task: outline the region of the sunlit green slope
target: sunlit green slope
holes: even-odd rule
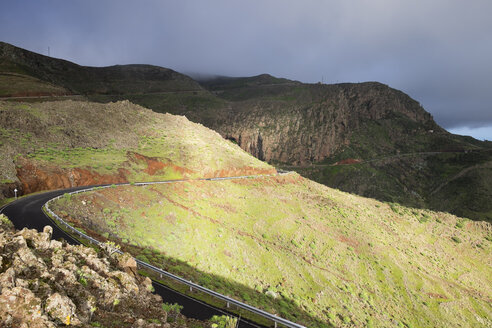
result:
[[[69,221],[101,239],[110,238],[135,253],[138,257],[213,289],[310,327],[344,326],[403,327],[485,327],[492,324],[492,309],[490,301],[492,294],[492,237],[490,224],[474,222],[443,213],[408,208],[348,194],[318,184],[294,174],[284,176],[228,181],[199,181],[142,187],[132,186],[110,188],[63,198],[57,202],[56,210]]]

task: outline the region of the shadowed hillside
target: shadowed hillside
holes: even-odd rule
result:
[[[229,102],[230,108],[209,125],[227,138],[237,143],[244,149],[259,158],[287,169],[292,169],[318,182],[350,192],[387,201],[402,203],[406,205],[447,211],[478,220],[492,220],[492,190],[490,186],[492,174],[492,143],[451,134],[437,125],[430,114],[423,109],[419,103],[402,92],[376,82],[328,85],[316,84],[304,84],[271,78],[275,83],[262,84],[267,78],[261,76],[249,78],[213,79],[202,84],[218,96]],[[185,113],[190,118],[199,120],[200,113]]]
[[[15,96],[35,94],[81,94],[85,95],[100,94],[148,93],[182,91],[200,91],[201,87],[189,77],[166,68],[148,65],[118,65],[107,67],[85,67],[63,60],[40,55],[11,45],[0,41],[0,72],[2,79],[1,90],[7,85],[25,80],[24,84],[15,89],[10,87],[9,92],[2,91],[1,96]],[[54,90],[49,90],[50,86]]]
[[[1,42],[0,47],[0,95],[51,95],[60,100],[62,95],[82,94],[84,98],[103,103],[127,99],[157,112],[179,114],[215,130],[257,158],[287,169],[295,170],[309,178],[335,188],[365,196],[412,206],[446,211],[478,220],[492,221],[492,192],[490,180],[492,175],[492,143],[450,134],[436,124],[431,115],[414,100],[402,92],[380,83],[305,84],[264,74],[252,77],[231,78],[222,76],[199,80],[201,85],[186,76],[165,68],[146,65],[130,65],[95,68],[81,66],[62,60],[39,55]],[[46,100],[29,97],[29,101]]]

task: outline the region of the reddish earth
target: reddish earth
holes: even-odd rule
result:
[[[224,169],[205,174],[204,178],[223,177],[239,176],[252,175],[257,175],[276,174],[277,172],[275,168],[267,169],[262,169],[250,167],[242,167],[240,168],[234,168]]]
[[[357,250],[359,246],[359,242],[356,240],[350,238],[343,235],[339,235],[338,237],[339,241],[349,245],[356,250]]]
[[[432,298],[441,299],[446,299],[448,298],[444,295],[435,293],[427,293],[425,294]]]
[[[176,172],[180,173],[183,177],[194,173],[192,170],[169,163],[165,163],[154,157],[148,157],[135,152],[127,152],[127,156],[130,161],[137,162],[146,162],[147,168],[143,171],[150,175],[154,175],[162,172],[166,168],[172,168]]]
[[[63,189],[78,186],[84,186],[102,184],[108,184],[128,182],[127,177],[129,172],[123,168],[118,169],[118,173],[113,175],[97,173],[88,169],[79,168],[69,169],[64,169],[50,165],[46,165],[40,166],[24,158],[17,160],[17,176],[21,184],[21,188],[22,194],[26,194],[38,191],[45,190]]]
[[[20,182],[20,186],[13,186],[20,189],[20,195],[45,190],[63,189],[72,187],[105,184],[127,183],[130,172],[124,168],[119,168],[116,174],[102,174],[87,168],[61,168],[54,165],[44,164],[38,163],[25,158],[20,158],[16,161],[17,167],[17,176]],[[169,168],[178,173],[185,178],[198,175],[195,171],[169,163],[165,163],[156,158],[149,157],[133,152],[127,152],[128,161],[122,165],[131,163],[143,163],[147,166],[143,171],[150,176],[162,173]],[[249,167],[244,167],[240,168],[234,168],[205,173],[203,177],[205,178],[250,175],[275,174],[276,169],[260,169]]]
[[[350,159],[346,159],[336,162],[335,165],[342,165],[355,164],[363,162],[359,159],[355,159],[349,158]]]

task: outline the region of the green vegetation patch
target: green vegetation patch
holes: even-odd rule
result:
[[[43,171],[65,174],[67,179],[72,179],[71,169],[83,169],[101,175],[117,176],[119,181],[154,181],[166,179],[177,179],[185,177],[199,177],[220,175],[234,175],[249,170],[273,171],[273,167],[249,155],[238,146],[224,139],[217,133],[199,124],[192,123],[184,117],[167,114],[159,114],[126,101],[104,104],[76,101],[56,101],[58,102],[30,103],[0,102],[0,151],[3,155],[0,159],[0,181],[18,181],[16,169],[32,165]],[[31,177],[20,177],[20,179],[31,179]]]
[[[492,294],[490,255],[492,247],[485,225],[441,213],[407,208],[396,204],[386,204],[337,191],[292,174],[283,177],[246,179],[231,181],[193,181],[161,185],[116,187],[73,196],[70,201],[62,198],[56,204],[56,211],[66,211],[81,222],[86,231],[88,226],[120,243],[139,258],[212,289],[310,327],[341,326],[360,326],[393,327],[397,325],[419,327],[482,325],[490,321],[492,310],[489,300]]]

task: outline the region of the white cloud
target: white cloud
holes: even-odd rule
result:
[[[492,141],[492,125],[490,126],[476,128],[466,127],[452,128],[448,130],[452,133],[460,135],[471,136],[475,138],[475,139]]]

